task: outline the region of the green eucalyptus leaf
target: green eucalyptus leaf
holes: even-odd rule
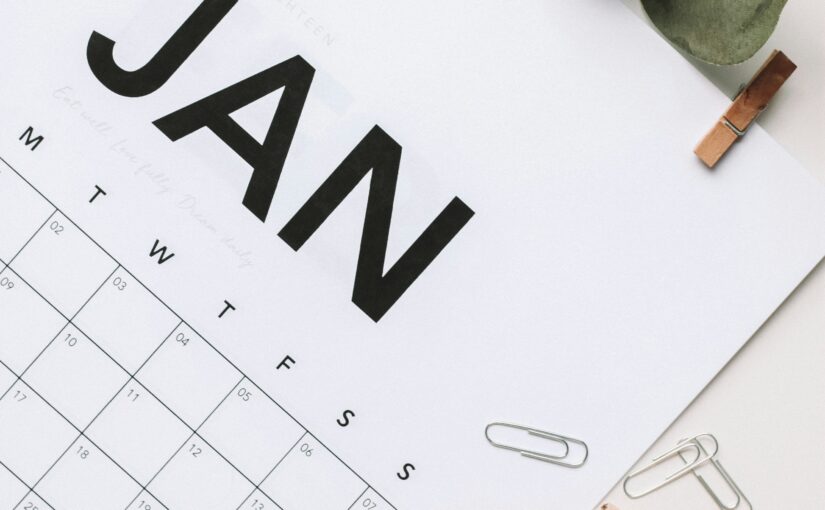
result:
[[[754,55],[765,43],[773,32],[783,8],[788,0],[641,0],[644,8],[651,20],[662,33],[676,45],[689,54],[709,63],[725,65],[740,63]]]

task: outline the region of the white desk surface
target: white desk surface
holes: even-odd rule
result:
[[[825,498],[825,382],[825,312],[825,263],[821,263],[788,300],[642,458],[640,465],[655,455],[669,449],[681,438],[704,432],[714,433],[720,442],[719,459],[757,509],[801,509],[818,507]],[[820,0],[790,0],[771,40],[754,58],[739,66],[717,67],[695,62],[696,67],[731,97],[751,77],[773,48],[782,50],[800,67],[760,119],[759,123],[811,172],[825,182],[825,51],[825,39],[822,35],[825,6]],[[657,492],[639,500],[629,500],[618,485],[604,498],[624,510],[716,510],[716,506],[692,476],[687,476]],[[623,0],[648,23],[637,0]],[[716,119],[707,119],[709,128]],[[627,412],[645,412],[628,408]]]

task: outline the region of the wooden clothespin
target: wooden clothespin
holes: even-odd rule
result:
[[[713,168],[739,137],[743,136],[752,123],[765,108],[779,89],[795,70],[797,66],[781,51],[774,50],[766,62],[756,74],[746,88],[740,92],[729,108],[693,151],[709,168]]]

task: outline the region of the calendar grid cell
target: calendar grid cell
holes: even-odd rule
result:
[[[1,360],[2,364],[16,377],[16,381],[0,396],[0,401],[19,381],[24,384],[78,432],[77,439],[83,438],[96,448],[139,487],[137,495],[124,507],[128,510],[142,494],[148,494],[164,507],[169,508],[158,498],[148,488],[189,442],[196,438],[210,448],[249,484],[252,489],[248,496],[239,503],[238,510],[255,494],[260,493],[279,509],[283,508],[260,487],[279,467],[303,440],[311,439],[366,487],[348,508],[339,510],[350,510],[369,492],[385,500],[379,493],[344,461],[309,431],[288,411],[252,380],[218,349],[150,289],[144,286],[137,277],[124,267],[103,247],[65,214],[4,159],[0,156],[0,161],[6,166],[52,208],[52,212],[8,262],[1,260],[0,276],[9,271],[26,284],[67,322],[62,329],[24,370],[18,374]],[[141,483],[92,439],[85,434],[88,429],[112,403],[119,394],[133,381],[138,383],[170,413],[192,432],[187,439],[158,470],[146,484]],[[79,428],[24,380],[24,375],[65,330],[70,326],[82,334],[102,353],[129,377],[120,388],[83,428]],[[179,321],[176,327],[151,353],[133,373],[126,368],[74,322],[78,315],[118,270],[122,271],[140,285]],[[30,283],[14,270],[13,262],[57,214],[61,215],[86,239],[116,264],[115,268],[97,288],[70,317],[65,314]],[[199,336],[206,346],[239,375],[240,379],[229,393],[213,408],[202,422],[193,428],[173,409],[141,381],[139,373],[169,340],[177,329],[184,326]],[[302,435],[287,452],[283,454],[264,478],[258,482],[254,481],[198,432],[244,381],[245,381],[253,389],[264,397],[303,431]],[[75,443],[73,442],[41,477],[39,483]],[[30,493],[42,499],[37,492],[36,483],[31,486],[26,485]],[[22,481],[20,477],[7,467],[14,476]],[[388,501],[389,508],[396,510]],[[49,504],[55,510],[62,510]]]
[[[26,373],[38,360],[42,355],[54,342],[72,322],[73,319],[102,287],[105,282],[105,280],[95,291],[93,295],[89,297],[83,305],[71,318],[67,317],[55,307],[33,287],[29,286],[42,300],[48,304],[66,320],[66,323],[63,327],[52,339],[38,354],[18,376],[12,386],[21,380],[21,379]],[[15,272],[13,268],[12,269],[9,263],[5,268],[14,273],[17,278],[28,284],[20,275]],[[6,390],[0,398],[1,401],[4,396],[5,397],[8,390]],[[16,373],[12,369],[4,364],[12,373]],[[19,253],[22,252],[22,247]],[[36,233],[31,237],[33,238]],[[2,363],[1,359],[0,363]]]
[[[150,479],[145,486],[150,486],[151,484],[157,477],[175,457],[193,438],[198,436],[197,431],[209,418],[220,405],[234,392],[237,387],[243,380],[243,377],[222,400],[208,416],[204,419],[202,423],[195,428],[191,429],[191,433],[187,438],[160,468]],[[127,508],[140,496],[139,492],[127,506]],[[158,399],[161,403],[163,402],[159,399]],[[184,421],[178,417],[182,422]]]
[[[20,374],[18,374],[1,360],[0,363],[15,376],[15,379],[9,387],[0,396],[0,400],[6,397],[7,393],[19,382],[20,382],[22,377],[48,348],[63,332],[69,324],[68,321],[58,332],[26,367]]]
[[[22,247],[18,249],[16,253],[12,256],[8,262],[0,260],[3,264],[3,268],[0,271],[0,276],[10,266],[19,255],[29,244],[37,235],[49,222],[59,210],[55,207],[53,211],[41,225],[27,240]]]
[[[200,429],[231,395],[235,393],[238,388],[244,380],[249,380],[243,375],[241,378],[197,427],[191,428],[191,434],[187,438],[153,476],[146,484],[146,487],[150,487],[152,483],[184,448],[188,444],[195,438],[202,442],[214,450],[221,459],[225,462],[235,471],[243,477],[249,484],[257,489],[255,482],[248,478],[246,474],[222,454],[219,450],[215,448],[204,438],[199,433]],[[127,509],[140,495],[140,491],[125,508]],[[281,507],[267,495],[261,491],[268,499],[280,509]],[[181,422],[185,423],[179,416],[178,418]],[[255,489],[249,494],[253,494]],[[162,400],[158,399],[162,404]]]
[[[260,487],[266,480],[277,468],[283,461],[307,435],[309,433],[305,431],[301,436],[292,446],[275,464],[272,468],[267,474],[260,482],[255,485],[255,487],[246,499],[250,497],[257,491],[261,492],[262,494],[266,494]],[[240,510],[241,507],[246,500],[244,500],[237,508],[236,510]],[[281,508],[280,506],[277,508]]]

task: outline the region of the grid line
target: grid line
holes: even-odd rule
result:
[[[46,499],[41,496],[28,484],[21,478],[8,466],[0,460],[0,465],[4,468],[17,480],[25,487],[29,490],[23,499],[24,501],[29,494],[34,494],[42,501],[46,504],[53,510],[54,508]],[[15,509],[19,506],[20,502],[18,502],[13,509]]]

